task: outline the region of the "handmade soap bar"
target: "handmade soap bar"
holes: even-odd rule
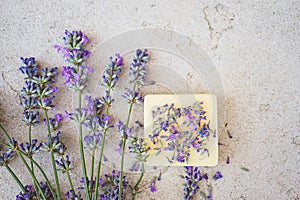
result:
[[[154,95],[146,95],[144,103],[144,135],[146,143],[151,149],[148,153],[149,155],[146,164],[152,166],[215,166],[218,162],[218,141],[217,118],[217,99],[215,95],[209,94],[164,94]]]

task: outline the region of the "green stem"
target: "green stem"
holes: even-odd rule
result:
[[[58,175],[55,162],[54,154],[53,150],[50,151],[51,157],[52,167],[53,169],[55,181],[57,194],[58,200],[61,200],[61,196],[59,182]],[[46,120],[47,128],[48,132],[49,142],[52,149],[52,141],[51,130],[50,126],[49,121],[47,110],[44,109],[44,113]]]
[[[73,191],[76,192],[74,189],[74,188],[71,177],[70,176],[69,170],[67,170],[67,175],[70,186]]]
[[[40,186],[39,183],[34,175],[31,170],[29,166],[24,158],[21,153],[17,152],[18,154],[21,158],[24,164],[31,176],[38,189],[39,190],[41,195],[42,195],[43,199],[47,200],[46,199],[45,194],[44,195],[43,191]]]
[[[25,192],[27,192],[25,188],[21,182],[12,170],[8,165],[5,165],[5,167],[13,178],[14,178],[17,183],[22,191]]]
[[[68,168],[66,172],[67,174],[67,176],[71,189],[75,192],[71,177],[70,176],[70,171]],[[65,162],[65,160],[63,156],[62,157],[62,161]]]
[[[84,153],[83,146],[82,128],[82,122],[79,122],[79,140],[80,152],[80,156],[82,165],[82,169],[84,178],[84,183],[86,195],[86,199],[89,200],[90,200],[90,197],[88,184],[86,168]],[[78,106],[80,113],[81,111],[81,93],[82,92],[78,91]]]
[[[52,194],[52,195],[54,198],[56,200],[57,198],[56,194],[51,184],[51,183],[48,178],[46,174],[39,164],[31,157],[24,152],[20,150],[17,150],[17,153],[20,153],[25,156],[31,161],[33,162],[35,166],[39,169],[48,185],[49,188]]]
[[[92,160],[91,169],[91,173],[90,180],[93,180],[94,178],[94,171],[95,157],[95,149],[93,149],[92,154]]]
[[[32,152],[31,146],[32,142],[31,144],[32,140],[32,127],[33,126],[29,125],[28,134],[29,145],[30,149],[30,153],[32,153],[31,150]],[[32,171],[34,176],[35,176],[34,170],[34,166],[32,160],[30,160],[30,164],[31,168]],[[41,194],[37,193],[38,199],[40,199],[40,195]],[[37,192],[38,189],[35,183],[34,185]],[[32,158],[32,155],[29,156]]]
[[[10,145],[4,142],[0,141],[0,144],[5,145],[3,146],[12,147]]]
[[[122,180],[123,176],[123,172],[124,158],[124,154],[126,143],[126,139],[128,138],[124,137],[122,143],[122,154],[121,163],[120,176],[120,180]],[[126,123],[126,124],[127,129],[130,121],[130,119],[133,106],[133,103],[135,102],[131,102],[130,105],[129,109]],[[122,186],[122,181],[120,181],[119,187],[119,191],[118,198],[121,200],[122,194],[123,184]],[[133,88],[133,91],[135,91],[137,84],[135,81]]]
[[[98,190],[99,182],[101,167],[103,153],[104,147],[104,143],[106,135],[106,129],[103,134],[103,137],[101,142],[101,146],[99,158],[97,170],[96,180],[95,193],[95,197],[99,196],[98,195]]]
[[[138,187],[144,175],[145,171],[144,166],[144,162],[142,162],[142,172],[139,178],[132,191],[132,200],[135,200],[135,197],[137,193],[136,192],[140,189]]]
[[[7,132],[1,124],[0,123],[0,128],[4,133],[9,141],[11,141],[11,138]]]
[[[140,183],[144,175],[145,171],[144,166],[144,162],[142,162],[142,172],[139,178],[137,183],[135,184],[134,189],[137,190],[138,190],[138,186]]]
[[[31,137],[32,133],[31,135],[32,131],[31,130],[31,125],[29,125],[28,138],[29,142],[30,152],[30,154],[32,150],[31,147],[32,135]],[[31,165],[31,169],[33,172],[34,174],[34,170],[33,163],[34,162],[30,161]]]
[[[122,180],[123,176],[124,159],[125,151],[126,142],[127,138],[125,137],[123,137],[122,142],[122,156],[121,161],[120,176],[120,180]],[[133,106],[133,103],[131,103],[130,106],[128,113],[126,125],[126,127],[128,127],[130,120],[130,118]],[[122,186],[122,181],[120,181],[119,188],[119,193],[118,198],[121,200],[122,194],[123,184]]]
[[[97,169],[96,179],[95,194],[96,199],[97,199],[98,193],[99,181],[101,169],[102,160],[104,148],[106,135],[107,130],[104,130],[103,136],[102,138],[100,151],[98,164]],[[106,109],[106,115],[108,115],[109,109],[108,111],[109,107],[107,104]],[[107,96],[110,96],[111,88],[110,89],[109,87]]]

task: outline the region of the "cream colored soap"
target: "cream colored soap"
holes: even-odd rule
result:
[[[216,166],[218,162],[218,146],[217,113],[217,99],[215,95],[209,94],[174,94],[176,95],[168,94],[157,94],[153,95],[146,95],[144,103],[144,135],[146,143],[153,149],[149,151],[149,156],[147,160],[146,164],[152,166],[212,166]],[[168,151],[161,151],[161,153],[156,156],[157,150],[153,150],[154,145],[150,139],[148,135],[152,135],[153,123],[152,110],[163,105],[168,104],[174,103],[176,107],[186,107],[192,105],[196,101],[203,101],[203,107],[206,113],[207,120],[210,120],[210,128],[215,131],[217,137],[210,137],[205,147],[209,150],[209,157],[206,153],[204,154],[199,153],[195,150],[190,152],[190,157],[188,163],[184,162],[179,162],[175,160],[171,164],[166,157],[171,157],[174,152]]]

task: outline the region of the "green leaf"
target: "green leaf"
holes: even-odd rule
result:
[[[251,171],[249,169],[245,167],[241,167],[241,170],[248,172]]]

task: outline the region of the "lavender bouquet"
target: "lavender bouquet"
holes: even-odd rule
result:
[[[26,58],[21,58],[22,65],[19,69],[24,78],[24,85],[21,90],[21,104],[24,116],[22,120],[28,128],[28,140],[22,143],[18,142],[0,123],[0,128],[7,140],[0,142],[2,146],[0,154],[0,166],[6,169],[20,187],[21,192],[15,196],[17,200],[51,199],[56,200],[66,199],[70,200],[91,199],[125,199],[125,191],[130,188],[131,199],[135,199],[136,195],[142,191],[140,185],[145,173],[144,164],[147,160],[149,148],[145,144],[143,139],[134,134],[134,128],[129,126],[134,105],[143,103],[143,98],[140,91],[141,87],[145,84],[146,70],[149,57],[147,50],[137,49],[132,60],[129,71],[128,78],[131,88],[127,88],[122,96],[128,103],[128,113],[126,119],[115,120],[110,114],[110,110],[114,103],[113,93],[124,65],[122,56],[117,53],[114,57],[110,57],[103,74],[101,86],[104,90],[105,95],[100,97],[83,96],[88,82],[89,75],[94,70],[86,63],[91,53],[84,48],[89,41],[87,36],[80,31],[66,31],[63,38],[64,46],[57,45],[53,46],[65,59],[66,65],[61,68],[39,68],[34,57]],[[68,154],[67,148],[64,141],[64,133],[60,130],[63,120],[71,120],[77,124],[79,153],[81,162],[82,179],[79,187],[75,188],[72,177],[72,170],[77,167]],[[55,84],[59,70],[67,87],[74,92],[77,97],[77,108],[72,111],[67,111],[50,116],[48,111],[55,108],[55,95],[59,89]],[[115,170],[107,174],[101,173],[102,162],[105,158],[103,154],[106,142],[106,136],[109,130],[119,136],[119,144],[117,148],[121,156],[121,163],[119,167],[119,171]],[[125,150],[127,146],[137,162],[141,164],[141,171],[138,180],[133,184],[128,182],[124,173]],[[194,183],[204,178],[199,175],[198,169],[186,168],[188,174],[184,199],[191,199],[198,187]],[[32,179],[32,183],[26,184],[22,183],[10,165],[13,158],[20,159]],[[54,184],[52,183],[37,159],[42,151],[49,153],[51,166],[54,177]],[[45,141],[39,141],[33,137],[33,127],[37,126],[42,122],[46,128]],[[58,172],[66,176],[70,186],[67,194],[61,194],[61,187]],[[89,176],[85,157],[87,151],[91,152],[91,167]],[[155,183],[161,179],[161,175],[152,179],[149,188],[152,193],[156,191]],[[84,127],[88,130],[85,134]],[[37,176],[37,172],[43,176]]]

